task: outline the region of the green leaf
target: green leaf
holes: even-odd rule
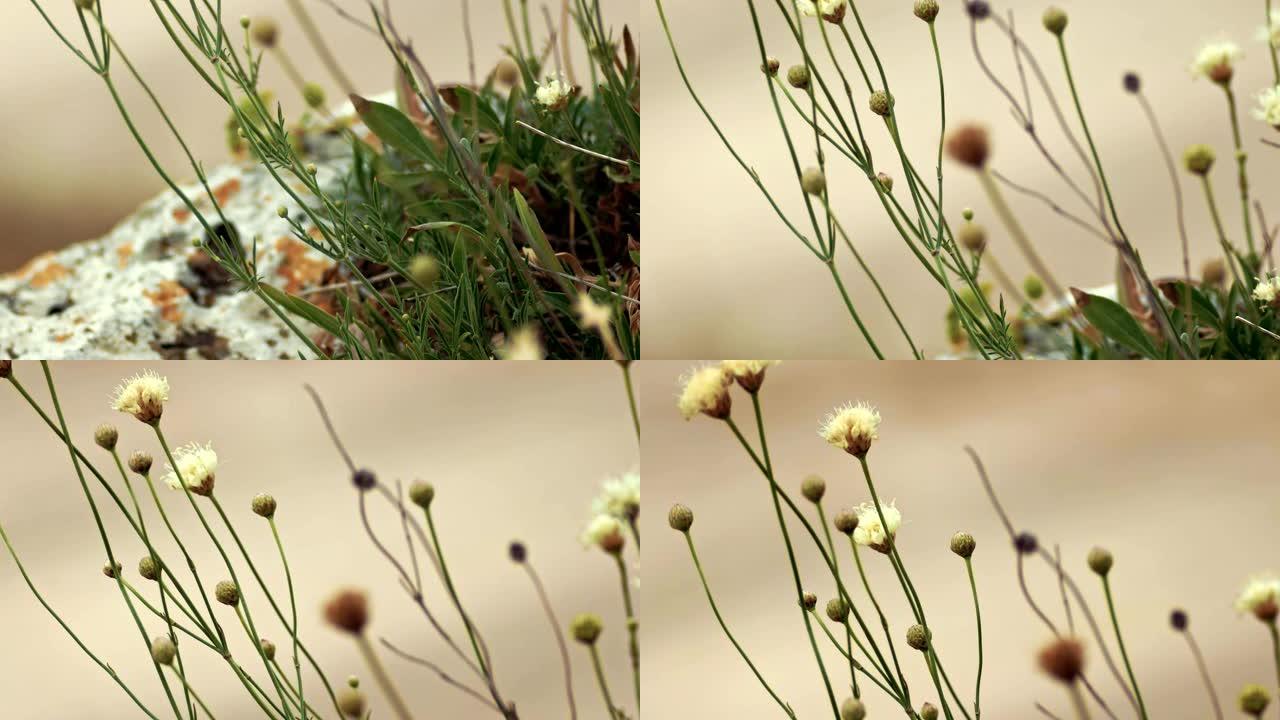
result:
[[[563,274],[567,274],[548,241],[536,216],[521,193],[513,189],[514,203],[520,220],[525,229],[531,245],[544,268]],[[572,293],[572,289],[568,285],[563,276],[558,276],[559,281],[566,293]]]
[[[1180,308],[1184,306],[1184,291],[1190,289],[1192,312],[1195,318],[1199,323],[1217,330],[1222,330],[1222,315],[1220,311],[1206,294],[1198,288],[1187,285],[1183,282],[1175,282],[1173,285],[1175,293],[1178,299],[1176,304]]]
[[[436,163],[436,151],[423,136],[420,130],[404,113],[392,106],[352,96],[353,103],[362,120],[377,137],[387,145],[406,155],[425,163]]]
[[[1105,336],[1124,347],[1152,360],[1160,355],[1150,337],[1128,311],[1118,303],[1104,297],[1089,294],[1073,288],[1076,303],[1088,321]]]
[[[289,294],[278,288],[264,283],[259,285],[260,289],[273,301],[289,312],[302,318],[338,337],[343,335],[342,328],[337,319],[317,306],[300,297]]]

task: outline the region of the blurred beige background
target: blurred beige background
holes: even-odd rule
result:
[[[796,362],[771,369],[762,397],[778,479],[808,509],[797,488],[802,477],[816,471],[828,480],[827,512],[869,500],[855,461],[815,435],[822,417],[839,402],[864,400],[878,405],[883,417],[881,436],[868,457],[883,500],[896,499],[904,517],[899,546],[922,597],[951,678],[965,697],[971,697],[974,662],[973,610],[963,563],[947,549],[951,534],[962,529],[977,537],[976,566],[986,634],[983,718],[1035,718],[1034,700],[1072,718],[1065,696],[1033,670],[1033,654],[1048,636],[1019,595],[1012,550],[962,448],[975,445],[1017,526],[1034,531],[1047,547],[1060,542],[1064,561],[1098,611],[1104,608],[1099,582],[1083,565],[1090,547],[1104,544],[1117,556],[1112,578],[1127,642],[1152,718],[1210,717],[1209,707],[1184,642],[1166,624],[1171,607],[1186,607],[1229,714],[1244,682],[1272,685],[1274,674],[1267,631],[1254,619],[1238,617],[1231,603],[1250,573],[1276,568],[1278,485],[1271,480],[1277,459],[1272,409],[1280,399],[1270,368],[1253,364],[1228,375],[1207,364],[1171,367],[1112,364],[987,366],[976,364],[833,364]],[[647,624],[645,698],[650,718],[782,718],[715,624],[681,536],[665,525],[669,505],[682,502],[695,511],[694,536],[710,583],[728,623],[775,688],[804,719],[830,716],[795,603],[792,580],[765,482],[723,425],[703,417],[686,424],[674,410],[673,391],[686,363],[646,362],[639,377],[644,396],[647,547],[643,610]],[[909,623],[903,598],[883,557],[863,554],[898,639]],[[1062,613],[1053,576],[1038,562],[1028,570],[1036,598],[1061,625]],[[824,603],[834,594],[816,552],[801,552],[803,576]],[[918,655],[905,649],[914,697],[938,703]],[[1092,675],[1118,708],[1116,686],[1093,651]],[[736,390],[734,414],[749,436],[754,432],[748,400]],[[893,707],[879,697],[870,701],[869,718],[894,716]],[[847,667],[832,679],[848,693]],[[847,550],[842,558],[845,575],[855,572]],[[805,531],[792,521],[793,538]]]
[[[164,187],[135,144],[103,84],[58,41],[28,1],[8,2],[0,12],[0,85],[9,100],[0,107],[0,124],[5,128],[6,142],[0,144],[0,203],[0,272],[12,270],[36,253],[100,235]],[[210,167],[227,160],[224,126],[228,114],[172,46],[147,2],[112,3],[107,19],[123,46],[159,95],[198,157]],[[413,39],[419,54],[439,81],[467,79],[466,43],[461,30],[462,2],[392,2],[400,30]],[[362,93],[373,94],[390,89],[393,77],[390,59],[381,40],[347,23],[317,0],[305,2],[343,66]],[[337,104],[341,92],[324,70],[283,0],[224,0],[224,15],[232,26],[242,14],[272,16],[281,22],[282,42],[307,77],[321,83]],[[124,100],[164,164],[179,178],[192,176],[178,148],[136,84],[120,78]],[[478,71],[483,73],[502,56],[498,47],[508,39],[499,1],[471,2]],[[290,118],[303,108],[276,62],[265,62],[263,87],[276,89]],[[61,28],[77,27],[71,2],[41,0]],[[641,11],[605,1],[608,18],[620,32],[623,23],[636,23]],[[341,0],[339,4],[364,20],[368,15],[365,3]],[[538,12],[536,28],[545,28]]]
[[[284,580],[269,529],[248,507],[254,494],[270,490],[280,503],[277,517],[294,575],[302,635],[336,684],[358,673],[374,702],[373,718],[390,716],[352,643],[321,622],[320,605],[335,588],[351,584],[369,589],[372,601],[371,631],[461,674],[360,528],[353,487],[301,385],[307,381],[322,393],[352,454],[386,481],[427,479],[438,487],[434,511],[451,570],[472,616],[485,632],[501,684],[527,719],[566,717],[562,677],[554,639],[526,576],[506,559],[509,540],[526,540],[563,625],[578,611],[597,610],[607,623],[602,645],[616,697],[629,698],[630,681],[616,571],[607,557],[583,549],[577,538],[602,479],[638,467],[638,453],[619,373],[613,363],[491,365],[478,363],[294,365],[262,362],[199,366],[150,364],[168,376],[174,390],[163,419],[171,442],[211,441],[221,457],[216,492],[287,609]],[[116,588],[100,574],[106,557],[64,448],[11,389],[0,393],[0,431],[4,488],[0,493],[0,518],[39,587],[77,632],[164,716],[163,695]],[[122,692],[77,649],[31,596],[6,553],[0,560],[0,690],[6,718],[136,718],[141,715]],[[93,428],[101,421],[119,423],[123,451],[141,448],[160,454],[148,428],[108,408],[108,394],[120,379],[144,367],[133,363],[68,363],[53,366],[71,430],[105,474],[110,458],[91,443]],[[417,667],[387,656],[391,671],[423,718],[486,718],[486,710]],[[190,640],[184,645],[195,685],[219,718],[257,717],[256,709],[221,661]],[[226,574],[185,501],[162,487],[163,498],[210,584]],[[584,651],[571,646],[579,708],[585,718],[605,713]],[[244,588],[256,621],[276,643],[285,668],[290,656],[279,624],[265,622],[270,610],[256,588]],[[455,637],[463,633],[424,564],[428,599]],[[127,577],[155,590],[135,574],[142,543],[117,541]],[[38,365],[23,363],[17,373],[38,398],[46,399]],[[403,548],[398,519],[378,513],[389,546]],[[317,708],[328,717],[318,682],[308,674],[303,683]],[[214,604],[223,625],[237,623],[231,613]],[[148,621],[148,630],[158,635],[163,625]],[[108,524],[119,539],[121,521]],[[241,641],[232,650],[251,653]]]
[[[649,73],[645,89],[648,178],[644,203],[651,241],[648,252],[647,358],[766,356],[802,358],[870,357],[870,353],[843,306],[827,270],[787,230],[723,146],[683,88],[653,11],[644,26]],[[1188,67],[1203,42],[1226,34],[1247,50],[1236,81],[1256,192],[1274,221],[1280,151],[1262,146],[1259,137],[1276,134],[1248,116],[1255,94],[1273,80],[1265,46],[1253,39],[1265,16],[1262,0],[1207,5],[1189,0],[1159,3],[1058,0],[1072,17],[1068,33],[1073,65],[1125,226],[1154,276],[1176,273],[1183,267],[1167,172],[1138,105],[1120,89],[1123,71],[1139,70],[1176,153],[1195,141],[1214,144],[1221,160],[1214,177],[1229,234],[1243,238],[1226,104],[1216,86],[1191,80]],[[666,2],[668,18],[695,88],[748,164],[755,168],[802,230],[809,225],[764,82],[750,18],[742,4]],[[944,351],[945,292],[926,275],[894,230],[864,181],[845,163],[829,174],[837,212],[864,256],[884,284],[917,343],[934,354]],[[1061,200],[1073,199],[1014,121],[1004,100],[981,73],[968,42],[969,21],[959,0],[946,0],[938,24],[946,74],[950,125],[974,119],[990,123],[995,139],[994,167]],[[888,70],[908,150],[923,177],[932,177],[938,130],[936,69],[927,31],[905,2],[861,2],[859,6]],[[1085,287],[1108,284],[1114,280],[1114,253],[1100,241],[1060,220],[1033,200],[1015,198],[1015,206],[1062,283]],[[969,174],[947,162],[946,214],[955,223],[964,207],[973,206],[991,231],[992,249],[1019,280],[1027,272]],[[846,249],[839,260],[856,302],[881,347],[890,356],[909,357],[908,347]],[[1010,10],[1058,91],[1066,90],[1055,44],[1039,24],[1046,0],[1004,0],[995,9]],[[1199,186],[1184,178],[1195,268],[1216,250],[1217,243]],[[784,69],[799,59],[772,2],[759,3],[771,52],[780,58]],[[1038,98],[1035,115],[1056,155],[1079,180],[1087,177],[1058,134],[1046,102]],[[1009,43],[990,26],[982,32],[984,55],[1016,87]],[[872,147],[879,165],[898,180],[900,198],[910,199],[899,167],[880,123]],[[803,165],[815,164],[812,142],[800,148]],[[859,79],[854,98],[865,101]]]

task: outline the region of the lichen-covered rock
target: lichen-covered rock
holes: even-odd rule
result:
[[[174,192],[166,192],[148,203],[101,238],[35,257],[16,272],[0,277],[0,357],[54,359],[278,359],[299,357],[306,346],[255,294],[244,290],[227,272],[192,242],[204,236],[203,226]],[[208,184],[249,255],[257,236],[257,272],[263,281],[292,293],[301,293],[320,284],[333,262],[292,235],[291,226],[276,213],[281,205],[297,218],[302,210],[260,164],[247,160],[208,171]],[[321,187],[337,190],[348,168],[349,147],[340,134],[319,127],[302,135],[310,160],[316,163]],[[207,218],[217,218],[208,194],[194,181],[182,188]],[[319,334],[318,329],[291,317],[301,329]],[[307,192],[299,185],[294,192],[305,199]]]

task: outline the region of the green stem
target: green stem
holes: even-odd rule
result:
[[[1280,687],[1280,632],[1277,631],[1276,622],[1273,620],[1267,624],[1271,636],[1273,653],[1276,665],[1277,681],[1277,687]]]
[[[1277,49],[1277,45],[1275,38],[1277,32],[1276,23],[1273,13],[1273,0],[1266,0],[1266,26],[1268,33],[1266,40],[1270,54],[1273,68],[1276,86],[1280,86],[1280,54]]]
[[[640,652],[638,638],[638,620],[635,614],[629,580],[625,562],[619,553],[615,558],[620,577],[629,641],[629,653],[631,662],[636,703],[638,710],[640,702]]]
[[[629,407],[636,435],[638,445],[641,440],[641,428],[636,399],[631,372],[631,362],[619,363],[623,374],[625,387],[628,399]]]
[[[1250,206],[1250,189],[1247,170],[1248,155],[1244,149],[1235,95],[1230,85],[1224,85],[1223,89],[1228,103],[1238,169],[1238,178],[1243,214],[1244,230],[1250,255],[1256,257],[1256,251]]]
[[[972,564],[971,557],[965,557],[965,563],[974,602],[976,624],[977,630],[977,675],[974,698],[974,719],[978,720],[981,716],[980,709],[980,696],[983,665],[984,660],[983,635],[981,613],[978,593],[976,587],[976,581]]]
[[[1090,720],[1091,716],[1089,712],[1082,692],[1078,682],[1073,682],[1068,688],[1076,714],[1079,720]]]
[[[878,347],[856,310],[833,259],[825,261],[848,311],[868,345],[878,360],[885,360],[884,356]]]
[[[609,712],[611,720],[619,720],[620,713],[613,701],[605,676],[596,644],[591,642],[588,647],[597,681],[607,708]]]
[[[1109,580],[1106,575],[1102,575],[1101,579],[1118,646],[1127,671],[1129,681],[1138,703],[1139,714],[1142,720],[1147,720],[1148,714],[1124,643],[1119,624]]]
[[[358,634],[356,638],[357,644],[372,674],[382,690],[395,716],[401,720],[413,720],[412,714],[373,647],[364,634]]]
[[[306,705],[303,692],[303,684],[299,654],[299,647],[297,609],[296,598],[292,577],[287,558],[278,529],[273,517],[269,517],[268,522],[277,546],[285,574],[290,601],[292,623],[289,628],[293,643],[293,660],[297,681],[297,693],[303,718],[302,720],[306,720]]]

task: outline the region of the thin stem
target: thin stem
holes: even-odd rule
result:
[[[273,517],[269,517],[268,522],[277,546],[286,578],[290,602],[292,623],[289,628],[293,641],[293,661],[297,679],[297,694],[299,699],[303,720],[306,720],[306,704],[304,698],[301,665],[299,659],[299,647],[297,609],[296,598],[292,577],[287,558],[278,529]]]
[[[372,674],[382,690],[392,708],[393,713],[401,720],[413,720],[407,705],[367,637],[362,633],[356,636],[356,642]]]
[[[573,690],[571,662],[567,646],[559,629],[560,625],[555,614],[553,607],[540,577],[527,559],[522,564],[531,581],[534,586],[540,602],[551,626],[561,658],[570,720],[576,720],[577,716],[576,703]]]
[[[1251,256],[1256,255],[1256,251],[1250,205],[1250,190],[1247,169],[1248,156],[1244,149],[1235,94],[1232,88],[1228,84],[1223,86],[1229,108],[1238,169],[1238,180],[1243,211],[1244,227],[1248,249]]]
[[[1066,297],[1065,291],[1036,250],[1032,242],[1005,199],[1003,193],[989,171],[979,170],[978,176],[982,186],[994,208],[1022,253],[1037,275],[1043,279],[1053,297],[1060,300]]]
[[[640,701],[640,651],[638,641],[638,621],[635,614],[630,585],[626,564],[621,555],[617,554],[615,558],[619,573],[629,639],[628,644],[632,670],[636,702],[638,709]]]
[[[1069,691],[1076,714],[1079,720],[1090,720],[1090,715],[1085,700],[1078,683],[1072,683],[1069,687]]]
[[[320,57],[322,62],[346,95],[350,95],[356,92],[354,85],[334,56],[310,15],[302,4],[300,0],[288,0],[289,7],[297,19],[308,39]]]
[[[981,716],[980,709],[980,695],[982,674],[984,659],[983,636],[981,612],[974,571],[972,565],[971,557],[966,557],[965,563],[974,602],[977,633],[977,677],[975,685],[974,704],[974,719],[978,720]]]
[[[595,643],[588,644],[588,650],[591,657],[594,670],[600,690],[612,720],[617,720],[620,714],[616,706],[613,701],[603,669],[597,647]]]
[[[1273,653],[1275,661],[1278,686],[1280,686],[1280,632],[1277,631],[1276,622],[1273,620],[1267,624],[1271,636]]]
[[[1122,637],[1109,580],[1106,575],[1102,575],[1102,583],[1119,650],[1127,672],[1129,681],[1137,701],[1140,717],[1144,720],[1148,717],[1144,701],[1137,683],[1135,675]]]
[[[1190,630],[1186,628],[1183,632],[1196,664],[1199,673],[1204,684],[1214,711],[1216,720],[1224,720],[1224,714],[1205,661],[1203,655]],[[1273,636],[1275,631],[1273,626]]]
[[[623,362],[619,364],[623,374],[625,387],[628,399],[629,406],[638,444],[640,443],[641,437],[641,428],[636,399],[631,372],[631,362]]]

